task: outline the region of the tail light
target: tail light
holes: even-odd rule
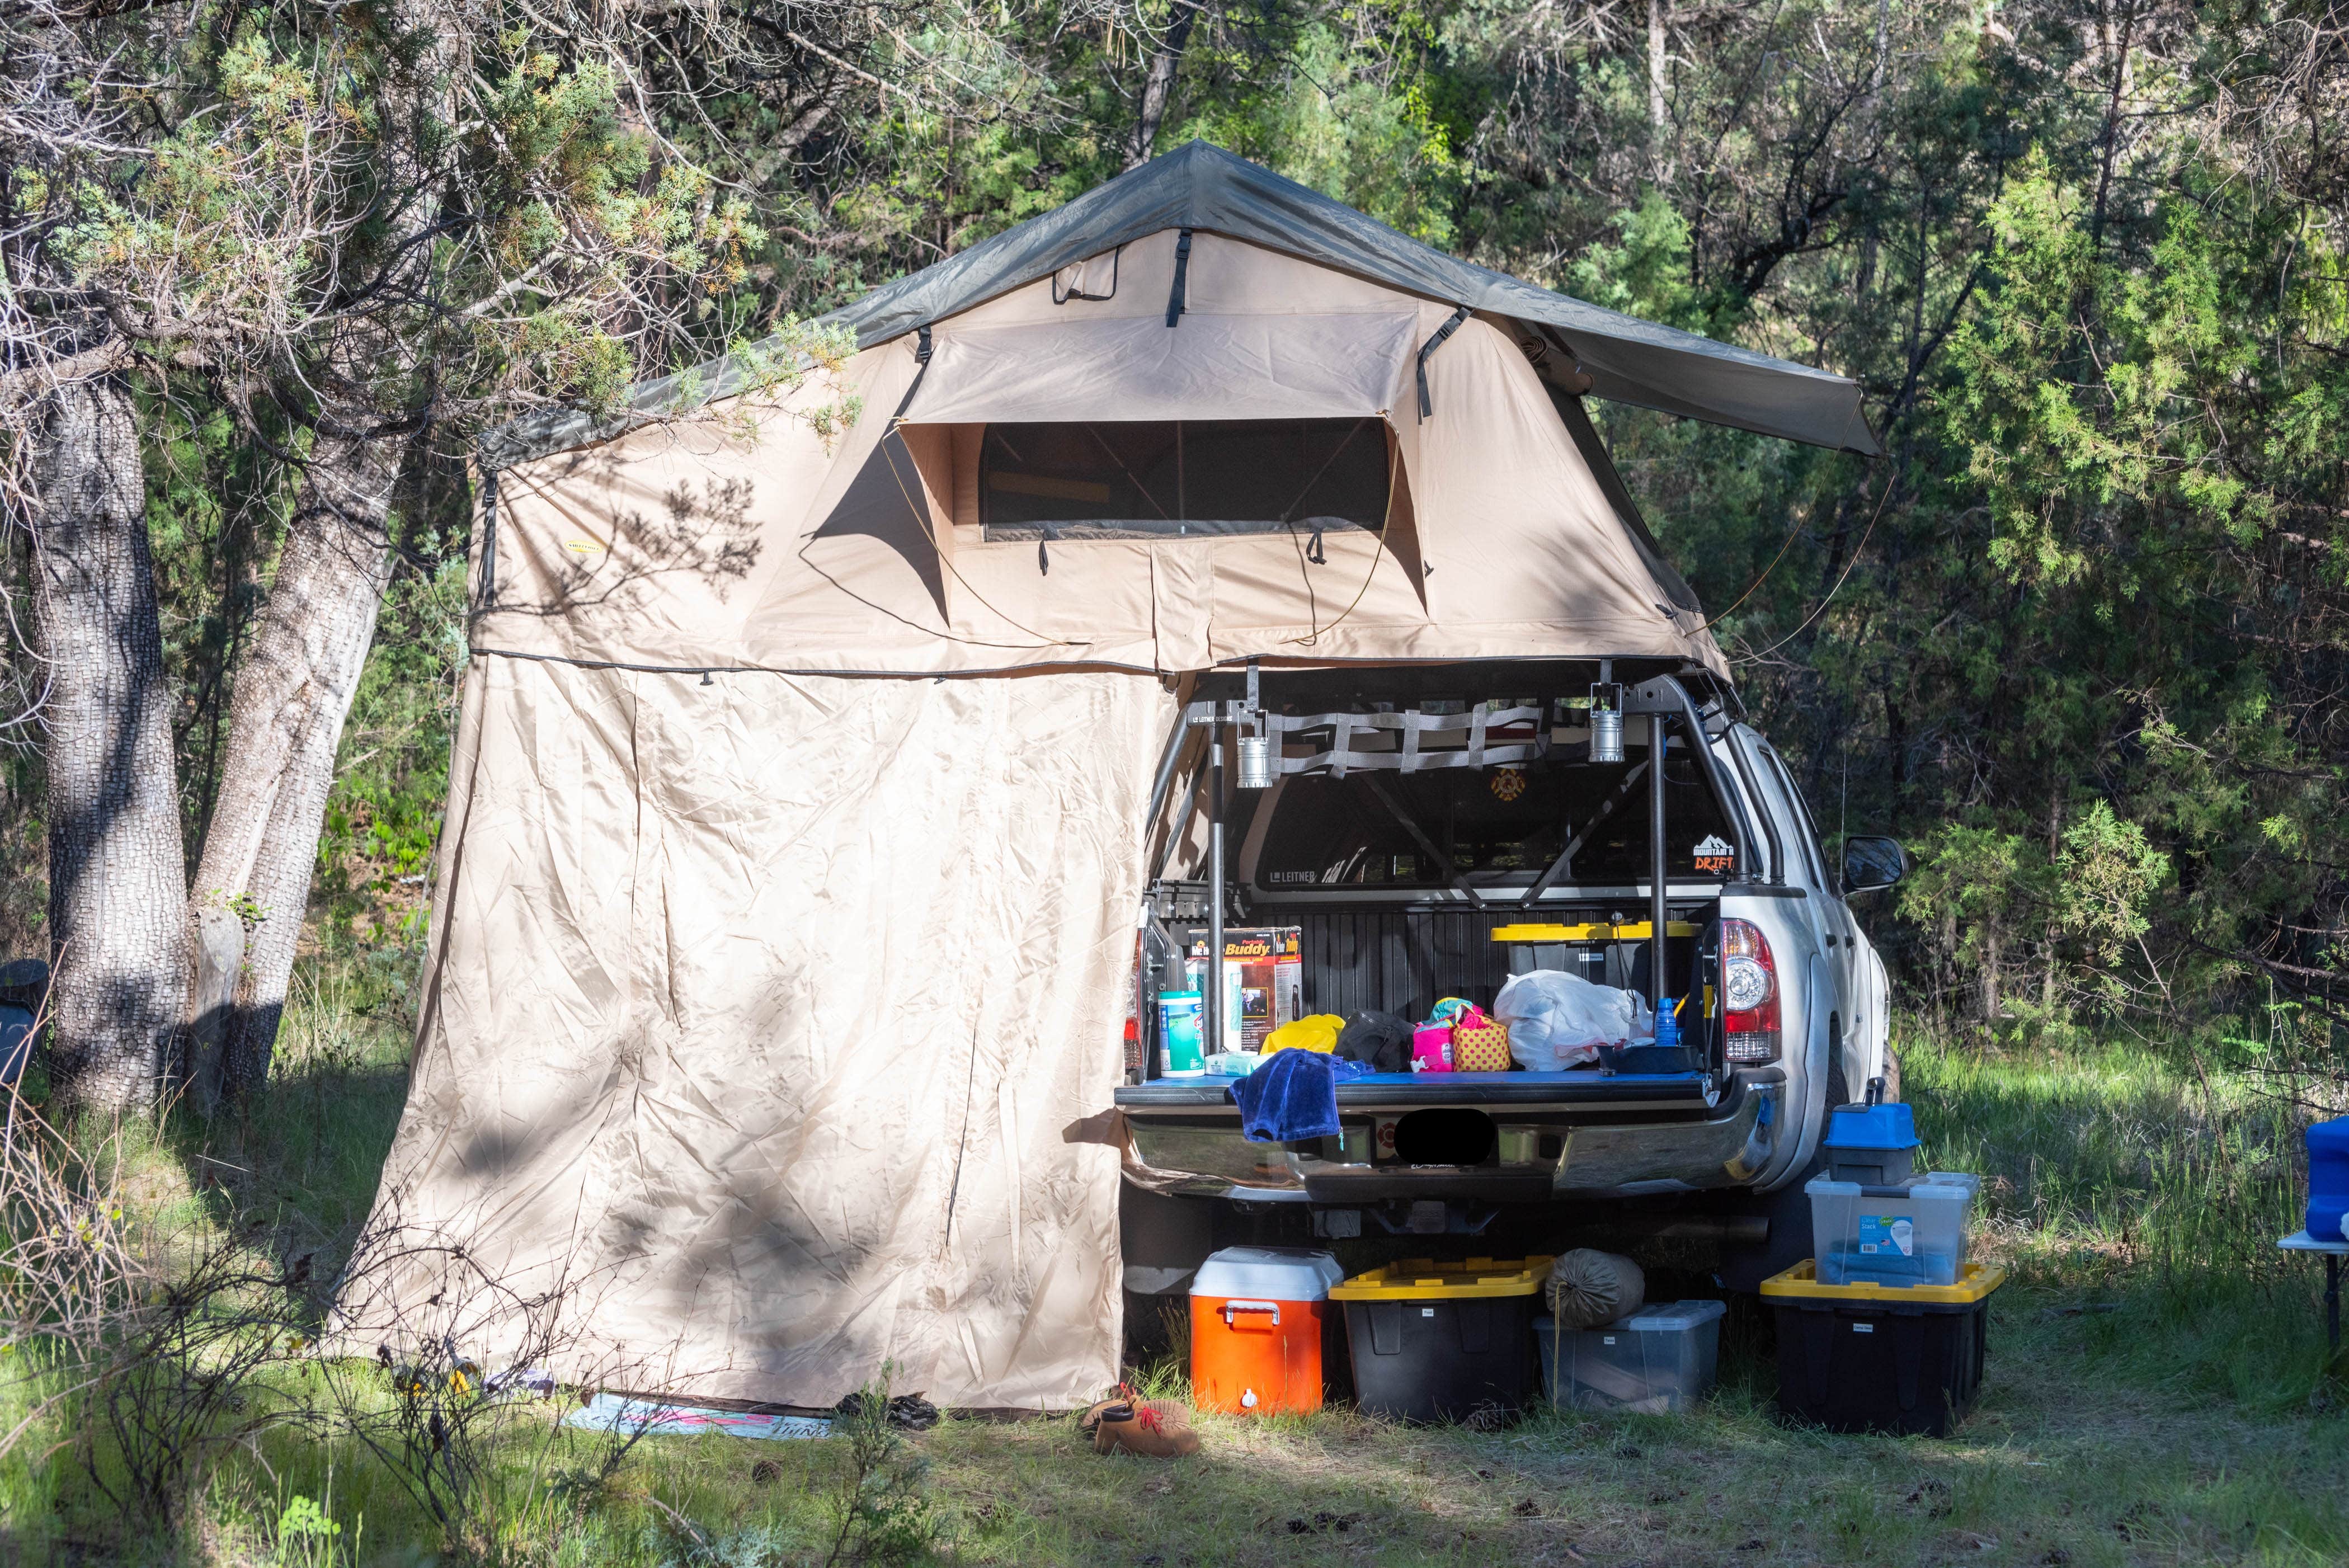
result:
[[[1777,1060],[1781,1053],[1781,1020],[1779,990],[1773,954],[1767,940],[1754,924],[1740,918],[1722,921],[1721,957],[1726,1059],[1732,1065],[1755,1065]]]

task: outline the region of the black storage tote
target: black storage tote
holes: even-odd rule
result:
[[[1987,1299],[2005,1277],[2003,1268],[1969,1263],[1959,1283],[1948,1286],[1824,1285],[1817,1283],[1812,1259],[1763,1283],[1762,1296],[1775,1313],[1778,1344],[1779,1409],[1787,1418],[1837,1431],[1944,1436],[1956,1428],[1976,1401],[1985,1367]]]
[[[1519,1410],[1537,1387],[1531,1323],[1552,1259],[1546,1256],[1517,1261],[1471,1259],[1464,1264],[1409,1260],[1375,1269],[1330,1288],[1330,1299],[1343,1305],[1355,1398],[1363,1412],[1411,1422],[1457,1420]]]

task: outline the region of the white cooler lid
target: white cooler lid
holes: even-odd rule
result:
[[[1327,1299],[1330,1288],[1345,1278],[1343,1271],[1332,1254],[1304,1248],[1231,1247],[1214,1253],[1199,1268],[1189,1289],[1192,1295],[1288,1301],[1316,1301]]]

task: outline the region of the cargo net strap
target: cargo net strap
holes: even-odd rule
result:
[[[1405,771],[1523,764],[1547,755],[1551,746],[1546,709],[1542,707],[1480,707],[1466,712],[1438,714],[1415,711],[1305,715],[1264,714],[1263,720],[1275,741],[1271,761],[1275,771],[1284,774],[1327,772],[1338,778],[1355,770],[1389,769]],[[1291,753],[1288,738],[1297,737],[1316,749]]]

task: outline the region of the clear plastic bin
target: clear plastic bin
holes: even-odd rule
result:
[[[1979,1176],[1936,1171],[1905,1184],[1879,1187],[1818,1177],[1805,1186],[1812,1203],[1816,1277],[1823,1284],[1949,1285],[1958,1282],[1966,1263],[1966,1239],[1971,1207],[1980,1187]]]
[[[1651,1306],[1597,1329],[1558,1331],[1552,1317],[1537,1318],[1535,1327],[1545,1386],[1554,1404],[1580,1410],[1658,1414],[1692,1408],[1711,1389],[1716,1374],[1720,1322],[1727,1310],[1722,1301],[1693,1300]]]

